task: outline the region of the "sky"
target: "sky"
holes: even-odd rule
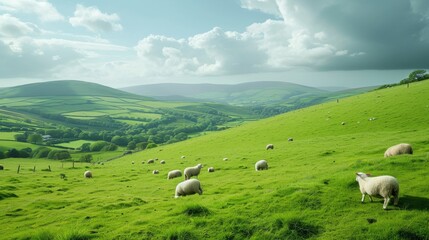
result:
[[[407,77],[410,72],[417,69],[429,69],[429,1],[423,0],[215,0],[123,0],[0,0],[0,87],[8,87],[30,83],[57,80],[79,80],[97,83],[116,88],[158,83],[210,83],[233,84],[251,81],[283,81],[318,87],[361,87],[397,82]]]

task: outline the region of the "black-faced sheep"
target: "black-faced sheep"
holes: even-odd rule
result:
[[[267,145],[266,146],[266,150],[273,149],[274,149],[274,145],[273,144],[269,144]]]
[[[153,170],[153,174],[159,174],[159,171],[157,170]]]
[[[165,160],[161,160],[160,163],[161,164],[165,164]]]
[[[406,154],[413,154],[413,150],[410,144],[405,143],[401,143],[390,147],[385,151],[384,156],[384,157],[388,157],[397,155]]]
[[[192,195],[198,193],[200,196],[203,192],[200,182],[196,179],[188,179],[190,180],[186,180],[180,183],[176,186],[175,194],[175,198],[182,196]]]
[[[149,164],[155,163],[154,162],[155,160],[154,159],[150,159],[146,162]]]
[[[185,178],[185,180],[189,179],[193,176],[199,177],[198,176],[199,174],[202,167],[203,167],[202,164],[199,164],[193,167],[189,167],[185,168],[184,172]]]
[[[266,160],[258,160],[260,161],[256,162],[255,166],[255,170],[257,171],[264,170],[268,170],[268,164]]]
[[[290,142],[294,140],[293,138],[288,138],[288,142],[289,140]]]
[[[215,171],[214,167],[209,167],[208,170],[208,172],[214,172]]]
[[[173,170],[169,172],[168,173],[167,179],[171,179],[176,178],[182,176],[182,172],[179,170]]]
[[[92,178],[93,176],[91,171],[85,171],[84,173],[84,177],[87,178]]]
[[[359,186],[362,196],[361,202],[364,202],[365,195],[369,196],[371,202],[373,201],[372,196],[376,197],[380,197],[384,198],[383,209],[386,209],[390,200],[390,197],[393,196],[394,198],[394,205],[397,205],[399,200],[399,184],[396,178],[389,176],[383,176],[371,177],[370,174],[367,174],[360,172],[356,174],[356,180],[359,184]]]

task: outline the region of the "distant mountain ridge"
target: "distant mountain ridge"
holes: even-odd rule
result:
[[[38,83],[34,83],[12,87],[4,88],[0,88],[0,96],[5,98],[16,97],[30,97],[53,96],[95,96],[118,97],[122,97],[142,99],[145,97],[105,86],[99,84],[82,81],[74,80],[59,80],[57,81],[53,81]],[[151,99],[150,97],[145,99]]]
[[[167,83],[143,85],[121,88],[123,90],[132,93],[164,100],[176,100],[191,99],[224,103],[235,105],[251,105],[255,103],[262,104],[275,104],[295,98],[306,97],[314,98],[331,93],[328,91],[292,83],[275,81],[260,81],[258,82],[252,82],[236,84],[193,84]]]

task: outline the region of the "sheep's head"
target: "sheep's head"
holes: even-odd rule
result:
[[[201,169],[203,167],[202,164],[198,164],[197,167],[197,168]]]
[[[367,174],[362,172],[357,172],[356,175],[356,180],[357,182],[359,178],[364,179],[367,177],[371,176],[368,172]]]

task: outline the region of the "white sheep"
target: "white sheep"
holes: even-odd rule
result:
[[[266,146],[266,150],[273,149],[274,149],[274,145],[273,144],[269,144],[267,145]]]
[[[214,167],[209,167],[208,170],[208,172],[214,172],[215,171]]]
[[[257,171],[262,170],[268,170],[268,164],[266,160],[258,160],[260,161],[256,162],[255,166],[255,170]]]
[[[182,172],[179,170],[173,170],[169,172],[168,173],[167,179],[171,179],[182,176]]]
[[[288,138],[288,141],[293,141],[295,139],[291,138]]]
[[[161,160],[160,163],[161,164],[165,164],[165,160]]]
[[[159,170],[153,170],[153,174],[159,174]]]
[[[149,164],[150,164],[154,163],[154,159],[150,159],[146,162]]]
[[[410,144],[405,143],[401,143],[390,147],[385,151],[384,156],[385,157],[389,157],[402,154],[413,154],[413,150]]]
[[[224,157],[226,158],[223,158],[223,161],[228,161],[228,158]]]
[[[90,171],[85,171],[84,173],[84,177],[87,178],[92,178],[92,172]]]
[[[175,198],[177,198],[180,196],[192,195],[198,193],[200,196],[203,192],[200,182],[196,179],[190,179],[179,183],[176,187],[175,194]]]
[[[199,164],[193,167],[189,167],[185,168],[184,172],[185,178],[185,180],[189,179],[193,176],[199,177],[198,176],[199,174],[202,167],[203,167],[202,164]]]
[[[399,184],[396,178],[391,176],[383,176],[371,177],[371,175],[360,172],[356,174],[356,180],[359,184],[359,186],[362,196],[361,202],[364,202],[365,195],[369,196],[371,202],[373,201],[372,196],[376,197],[380,197],[384,198],[383,209],[386,209],[390,200],[390,197],[393,196],[394,198],[394,205],[397,205],[399,200]]]

